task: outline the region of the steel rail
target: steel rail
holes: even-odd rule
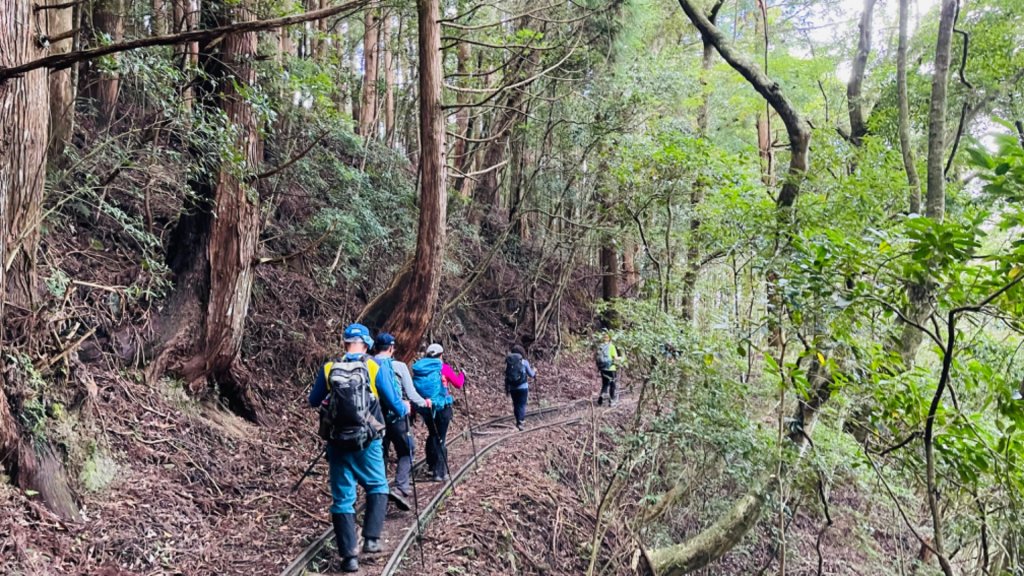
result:
[[[282,572],[280,576],[300,576],[307,565],[312,562],[333,536],[333,527],[329,527],[306,547]],[[445,446],[452,447],[469,438],[471,434],[480,435],[488,428],[504,423],[513,421],[515,417],[506,415],[494,418],[470,428],[468,427],[449,439]],[[527,412],[527,416],[535,418],[577,407],[583,404],[594,404],[592,399],[583,399],[555,406],[539,409]],[[426,464],[426,459],[422,458],[414,463],[411,473],[415,474],[421,471]],[[508,438],[504,437],[489,445],[488,449]],[[449,491],[447,487],[437,492],[441,495]],[[526,432],[543,428],[539,426],[526,430]],[[407,529],[415,532],[415,524]],[[523,432],[508,433],[509,437]],[[471,463],[476,461],[479,455],[472,458]],[[362,509],[362,504],[357,511],[357,515]],[[459,473],[463,473],[461,467]]]
[[[419,519],[419,525],[424,526],[432,519],[437,510],[438,505],[442,502],[452,493],[451,486],[459,482],[473,469],[475,464],[494,448],[508,440],[518,436],[558,426],[565,426],[581,422],[585,416],[577,416],[570,418],[535,426],[523,431],[510,432],[481,448],[478,453],[464,463],[452,477],[451,484],[438,492],[427,504]],[[382,570],[381,576],[393,576],[401,564],[409,548],[415,540],[418,534],[415,524],[407,528],[404,536],[398,543],[389,560]]]

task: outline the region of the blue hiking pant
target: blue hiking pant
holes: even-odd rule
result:
[[[355,514],[356,488],[357,484],[363,487],[367,494],[389,494],[389,486],[386,478],[381,439],[376,439],[367,448],[359,451],[346,451],[340,450],[329,444],[327,448],[327,457],[329,465],[329,476],[331,492],[333,501],[330,510],[332,514]]]
[[[517,424],[519,424],[525,421],[526,412],[528,400],[528,395],[529,389],[524,387],[520,389],[510,389],[510,395],[512,400],[515,419]]]

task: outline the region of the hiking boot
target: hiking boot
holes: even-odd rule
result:
[[[362,552],[368,554],[374,554],[381,553],[383,550],[381,545],[379,539],[373,538],[375,539],[366,538],[362,548]]]
[[[597,403],[598,406],[602,406],[604,401],[604,395],[602,394],[598,396]]]
[[[396,489],[388,494],[388,499],[401,511],[408,511],[412,508],[407,501],[403,497],[403,493],[400,489]]]
[[[519,431],[523,431],[524,429],[524,423],[522,422],[518,422],[517,421],[516,426]]]
[[[442,482],[447,482],[450,478],[446,475],[444,475],[440,476],[436,475],[431,478],[431,482],[444,483]]]
[[[359,570],[358,561],[357,541],[355,515],[353,514],[332,514],[332,523],[334,528],[337,548],[340,556],[342,557],[342,570],[346,572],[355,572]]]
[[[616,398],[612,398],[609,403],[610,407],[614,407],[618,405],[618,401]]]

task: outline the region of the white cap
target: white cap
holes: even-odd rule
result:
[[[430,357],[437,357],[441,355],[444,351],[443,347],[437,343],[433,343],[428,346],[426,350],[426,355]]]

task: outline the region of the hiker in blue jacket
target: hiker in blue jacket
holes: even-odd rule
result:
[[[374,342],[367,328],[360,324],[352,324],[344,330],[345,355],[341,358],[327,363],[318,372],[308,399],[310,406],[316,408],[329,404],[331,389],[329,377],[335,364],[346,364],[354,367],[350,374],[355,378],[366,378],[372,397],[368,411],[368,418],[372,431],[358,446],[335,440],[327,440],[327,454],[332,502],[330,509],[338,549],[343,561],[342,571],[356,573],[359,569],[355,514],[356,484],[361,485],[367,493],[363,532],[363,553],[378,553],[382,551],[379,539],[383,529],[389,491],[380,439],[384,420],[382,409],[405,416],[408,412],[406,405],[394,394],[393,383],[367,353]],[[365,375],[358,374],[365,368]]]
[[[423,417],[428,429],[428,437],[426,443],[426,459],[432,481],[443,482],[449,479],[449,470],[446,446],[446,437],[453,413],[452,406],[453,400],[448,388],[448,382],[460,389],[464,384],[464,374],[458,373],[442,361],[443,347],[435,343],[428,346],[425,356],[413,364],[412,368],[414,385],[418,393],[430,402],[430,408],[417,408],[417,412]]]
[[[526,358],[526,353],[521,345],[516,344],[512,346],[506,358],[505,383],[505,390],[512,400],[515,419],[517,428],[522,431],[524,427],[529,388],[529,378],[536,378],[537,373]]]

